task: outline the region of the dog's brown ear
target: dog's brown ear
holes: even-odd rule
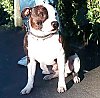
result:
[[[28,7],[24,9],[21,13],[21,17],[23,18],[28,17],[31,13],[32,8]]]

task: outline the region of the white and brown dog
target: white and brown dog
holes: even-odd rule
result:
[[[44,73],[49,73],[49,71],[46,66],[47,65],[53,65],[55,63],[55,59],[57,59],[57,61],[59,72],[58,88],[57,89],[58,92],[62,92],[66,91],[65,77],[64,74],[65,56],[64,50],[61,43],[60,43],[58,39],[59,39],[58,28],[59,30],[59,23],[57,21],[56,17],[57,13],[53,6],[52,6],[48,4],[42,4],[44,5],[40,5],[33,7],[35,8],[26,8],[22,13],[22,15],[23,17],[29,15],[29,26],[30,30],[26,35],[24,39],[24,44],[25,50],[28,56],[28,66],[27,64],[28,70],[28,81],[25,87],[21,92],[22,94],[26,94],[30,92],[33,87],[34,79],[36,68],[36,59],[40,64],[40,66]]]
[[[33,87],[34,79],[36,68],[36,62],[37,60],[40,64],[40,68],[44,71],[41,72],[44,74],[49,74],[51,75],[47,75],[43,78],[46,80],[51,79],[56,77],[60,78],[58,80],[58,85],[57,90],[60,94],[61,93],[65,91],[66,91],[66,87],[65,78],[66,77],[68,73],[72,72],[73,69],[74,71],[74,82],[76,83],[80,81],[80,79],[77,74],[80,68],[80,60],[78,56],[76,54],[68,58],[67,63],[65,63],[65,53],[61,42],[59,42],[59,32],[58,34],[59,27],[59,23],[57,20],[57,12],[54,7],[48,4],[41,4],[43,5],[38,5],[32,8],[25,8],[22,12],[22,17],[30,16],[29,17],[29,32],[25,35],[24,40],[24,49],[27,56],[27,60],[28,76],[28,81],[25,87],[21,90],[21,94],[26,94],[30,93],[30,92]],[[54,73],[51,74],[50,70],[47,67],[47,65],[53,65],[53,69]],[[69,66],[72,65],[71,67]]]

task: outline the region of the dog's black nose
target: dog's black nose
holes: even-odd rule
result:
[[[57,29],[59,27],[59,23],[56,21],[52,21],[51,24],[54,29]]]

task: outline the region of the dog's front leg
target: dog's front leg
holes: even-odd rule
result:
[[[30,58],[30,62],[27,66],[28,70],[28,81],[25,87],[23,87],[25,88],[21,90],[21,94],[26,94],[30,93],[30,92],[33,87],[34,79],[36,68],[36,61],[32,59],[32,61]]]
[[[66,91],[65,76],[64,72],[65,64],[65,54],[63,48],[60,52],[60,54],[58,56],[57,60],[59,73],[59,78],[57,91],[60,93],[64,92],[65,91]]]

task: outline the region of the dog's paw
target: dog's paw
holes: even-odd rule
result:
[[[57,92],[60,93],[62,93],[66,91],[67,89],[65,83],[64,85],[60,85],[58,84]]]
[[[44,76],[43,80],[50,80],[55,78],[58,77],[58,74],[54,73],[49,75]]]
[[[24,95],[25,94],[29,94],[32,88],[33,87],[26,86],[25,88],[21,90],[20,94]]]
[[[52,75],[48,75],[44,76],[43,80],[51,80],[53,78]]]
[[[79,83],[80,82],[80,78],[77,76],[76,75],[73,79],[74,83]]]

